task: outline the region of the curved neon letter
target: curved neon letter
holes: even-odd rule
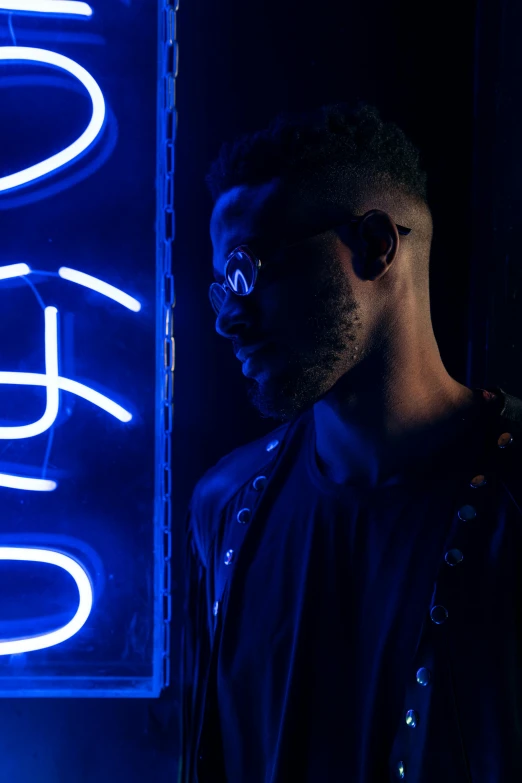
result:
[[[91,275],[66,267],[60,267],[58,273],[61,278],[71,281],[89,288],[116,301],[134,312],[139,312],[141,308],[140,302],[133,297],[117,288]]]
[[[105,116],[105,102],[100,88],[92,76],[76,62],[64,56],[48,50],[28,47],[12,46],[8,47],[0,47],[0,61],[6,61],[37,62],[53,66],[68,72],[80,81],[87,90],[92,101],[93,110],[91,119],[88,126],[78,139],[65,149],[41,162],[15,173],[0,178],[0,192],[4,192],[29,183],[54,171],[71,162],[82,153],[93,143],[103,127]]]
[[[58,360],[57,311],[56,307],[45,307],[45,363],[46,371],[44,375],[46,391],[46,406],[43,416],[35,422],[25,425],[0,427],[0,439],[21,439],[41,434],[51,427],[55,421],[59,410]],[[11,375],[16,373],[7,373]]]
[[[92,10],[87,3],[76,0],[2,0],[0,3],[0,10],[17,11],[25,13],[51,13],[73,15],[78,15],[88,17],[92,16]]]
[[[87,573],[77,561],[70,557],[53,550],[19,547],[0,547],[0,560],[47,563],[63,569],[71,575],[77,586],[79,594],[79,604],[75,615],[66,625],[54,631],[24,638],[0,641],[0,655],[12,655],[47,648],[61,643],[70,638],[80,630],[87,620],[91,612],[93,601],[93,594],[91,582]]]
[[[38,420],[27,425],[7,426],[0,426],[0,439],[22,439],[36,436],[48,430],[55,422],[59,409],[59,393],[60,389],[77,395],[106,411],[123,422],[128,422],[132,419],[132,415],[122,407],[102,394],[79,382],[59,375],[58,362],[57,308],[53,307],[46,307],[44,312],[45,320],[45,355],[46,373],[0,371],[0,384],[39,386],[46,386],[46,408],[42,417]]]
[[[132,414],[117,403],[107,397],[84,384],[62,376],[58,376],[57,383],[59,389],[73,393],[105,411],[122,422],[127,423],[132,420]],[[39,386],[48,386],[48,381],[46,374],[40,373],[20,372],[0,371],[0,384]],[[40,434],[46,429],[41,429],[41,420],[33,424],[16,427],[0,427],[0,439],[12,439],[23,438]],[[24,434],[18,435],[17,432],[24,426],[36,428],[30,431],[26,430]]]
[[[32,491],[53,491],[57,485],[55,481],[50,480],[26,477],[9,474],[0,473],[0,486],[2,487],[25,490]]]
[[[30,268],[27,264],[23,263],[14,263],[16,264],[11,264],[0,267],[0,280],[13,278],[29,274],[31,272]]]

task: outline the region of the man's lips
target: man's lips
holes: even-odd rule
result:
[[[242,346],[236,353],[236,357],[242,362],[243,362],[256,351],[266,346],[266,343],[258,343],[247,346]]]

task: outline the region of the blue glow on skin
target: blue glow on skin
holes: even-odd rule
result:
[[[56,170],[70,163],[88,149],[99,135],[104,123],[106,111],[104,98],[100,88],[92,76],[81,66],[69,58],[48,50],[29,47],[12,46],[8,47],[0,47],[0,61],[9,62],[36,62],[56,67],[69,73],[79,80],[87,90],[92,102],[92,117],[87,127],[77,140],[66,148],[47,159],[20,171],[0,178],[0,192],[6,192],[27,184],[47,175]]]
[[[8,0],[5,2],[0,2],[0,11],[4,10],[27,13],[56,14],[77,15],[87,17],[92,16],[93,12],[91,7],[86,3],[73,0]]]
[[[138,312],[142,309],[139,301],[115,287],[95,277],[79,271],[65,267],[61,267],[58,271],[59,276],[74,283],[82,285],[100,293],[116,301],[134,312]]]
[[[53,491],[56,489],[57,483],[51,480],[17,476],[8,474],[0,473],[0,487],[32,491]]]
[[[85,569],[73,558],[53,550],[21,547],[8,547],[0,546],[0,560],[47,563],[63,569],[69,573],[75,581],[79,594],[78,608],[73,618],[64,626],[51,632],[25,638],[0,641],[0,655],[13,655],[51,647],[62,643],[76,634],[83,626],[90,615],[93,603],[93,593],[91,581]]]
[[[24,263],[18,263],[0,267],[0,279],[7,279],[25,275],[29,274],[31,271],[28,265]]]
[[[99,407],[123,422],[129,422],[133,416],[121,406],[100,393],[81,383],[59,375],[58,360],[57,311],[56,307],[46,307],[44,311],[45,321],[45,359],[46,373],[40,373],[0,371],[0,384],[40,386],[46,387],[46,408],[42,417],[35,422],[25,425],[0,427],[0,439],[21,439],[38,435],[49,429],[55,422],[59,408],[59,391],[63,390],[77,395]]]

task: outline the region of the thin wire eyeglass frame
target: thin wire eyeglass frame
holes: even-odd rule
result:
[[[227,257],[225,265],[225,278],[227,278],[227,272],[228,264],[239,251],[248,258],[252,267],[252,282],[247,291],[243,293],[233,291],[231,287],[224,281],[223,283],[213,282],[209,287],[209,296],[210,302],[215,313],[219,315],[227,293],[230,292],[238,296],[246,296],[253,292],[260,270],[271,265],[271,262],[261,262],[261,259],[246,245],[240,245],[231,251]],[[294,247],[327,231],[332,229],[331,226],[291,244],[283,246],[289,248]],[[411,233],[411,229],[398,224],[395,224],[400,235],[406,236]],[[363,216],[346,221],[351,224],[356,224],[360,222]],[[215,293],[219,297],[223,296],[221,303],[217,306],[214,296]],[[338,223],[332,228],[339,227]]]

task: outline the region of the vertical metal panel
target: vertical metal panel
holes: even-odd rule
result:
[[[478,6],[475,47],[475,80],[472,206],[473,222],[472,251],[472,284],[470,292],[468,372],[468,385],[498,384],[514,395],[522,393],[522,264],[520,260],[519,239],[522,228],[522,194],[520,188],[522,169],[522,156],[519,143],[522,131],[522,113],[520,91],[520,74],[522,70],[522,51],[519,43],[522,32],[522,9],[519,3],[509,0],[492,3],[480,1]],[[458,232],[458,214],[454,224]]]

